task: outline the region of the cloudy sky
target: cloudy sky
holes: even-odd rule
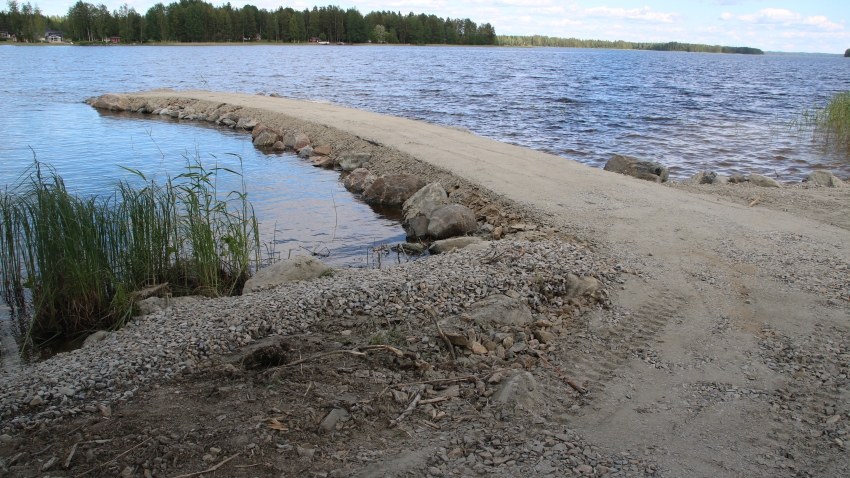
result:
[[[588,0],[361,0],[332,2],[344,8],[356,6],[363,13],[374,10],[389,10],[468,18],[480,23],[488,22],[494,25],[498,34],[533,34],[590,39],[645,41],[675,41],[755,47],[773,51],[843,53],[850,45],[850,0],[782,1],[778,0]],[[301,9],[317,3],[300,0],[257,0],[250,3],[259,7],[274,8],[281,5]],[[64,14],[72,0],[43,0],[37,2],[44,12],[50,14]],[[170,2],[166,0],[126,0],[129,5],[143,12],[157,1]],[[114,0],[87,0],[91,3],[104,3],[113,10],[125,2]],[[241,0],[231,0],[232,5],[243,5]],[[216,5],[224,1],[212,0]]]

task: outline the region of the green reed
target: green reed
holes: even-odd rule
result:
[[[800,130],[812,130],[815,139],[828,146],[834,146],[844,150],[850,155],[850,91],[844,91],[834,95],[824,107],[804,111],[799,119],[795,124]]]
[[[197,159],[188,158],[184,173],[160,183],[130,169],[138,181],[120,181],[110,196],[81,197],[68,192],[62,179],[54,170],[36,162],[18,185],[0,192],[0,279],[4,300],[17,312],[32,312],[29,334],[38,337],[61,335],[70,336],[96,329],[119,327],[133,313],[133,292],[155,284],[168,283],[174,295],[201,294],[211,296],[239,294],[253,268],[259,267],[260,249],[257,221],[239,172],[219,167],[208,169]],[[241,179],[241,189],[222,194],[217,189],[218,174],[233,174]]]

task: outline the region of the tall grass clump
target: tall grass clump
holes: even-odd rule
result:
[[[33,337],[71,336],[95,329],[120,327],[134,310],[134,292],[152,285],[167,283],[175,295],[201,294],[211,296],[239,294],[253,267],[259,267],[260,248],[257,222],[240,173],[223,168],[206,169],[199,160],[188,158],[184,173],[160,183],[138,171],[130,170],[136,178],[117,182],[112,195],[84,197],[68,192],[62,179],[54,170],[36,162],[20,183],[0,193],[0,280],[4,299],[15,312],[31,313],[29,335]],[[241,180],[241,189],[222,194],[217,189],[218,174],[236,174]]]
[[[845,151],[850,155],[850,91],[844,91],[834,95],[823,108],[804,111],[799,122],[799,126],[813,130],[815,139],[828,146],[834,146]]]

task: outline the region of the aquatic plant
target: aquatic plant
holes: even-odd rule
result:
[[[167,283],[174,295],[199,294],[213,296],[237,294],[261,259],[258,226],[242,180],[241,190],[220,194],[216,179],[221,172],[242,176],[237,171],[216,167],[207,170],[198,159],[188,158],[185,172],[160,183],[132,169],[133,179],[120,181],[111,196],[81,197],[68,191],[61,177],[50,167],[36,162],[17,185],[0,192],[0,280],[4,299],[15,312],[31,312],[29,335],[34,337],[71,336],[95,329],[119,327],[134,312],[134,292],[151,285]]]
[[[804,111],[796,124],[802,130],[812,130],[815,140],[821,141],[824,145],[837,147],[844,150],[850,155],[850,91],[844,91],[834,95],[824,107]]]

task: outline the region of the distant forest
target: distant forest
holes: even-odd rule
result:
[[[574,38],[562,38],[534,35],[536,36],[511,36],[499,35],[497,39],[498,44],[506,46],[562,47],[640,50],[693,52],[748,54],[764,55],[763,51],[757,48],[683,43],[677,42],[655,43],[596,40],[582,40]]]
[[[313,37],[326,41],[356,43],[374,42],[424,44],[496,45],[496,31],[489,23],[478,25],[469,19],[442,19],[434,15],[387,12],[371,12],[364,16],[355,8],[344,10],[335,6],[315,7],[301,11],[287,7],[274,10],[259,9],[251,4],[238,9],[229,3],[217,7],[201,0],[182,0],[178,3],[156,4],[143,14],[125,5],[112,12],[103,4],[96,5],[79,1],[70,7],[66,15],[45,17],[39,10],[28,3],[20,5],[14,0],[8,0],[8,10],[0,13],[0,31],[17,32],[20,40],[36,41],[48,29],[63,31],[66,40],[93,42],[102,42],[118,36],[121,43],[164,42],[242,42],[255,41],[278,42],[304,42]]]
[[[311,38],[333,42],[360,43],[480,45],[592,48],[753,54],[764,54],[757,48],[718,46],[672,42],[666,43],[648,43],[560,38],[544,36],[513,36],[497,35],[493,26],[488,23],[479,25],[469,19],[442,18],[432,15],[383,11],[370,12],[364,16],[356,8],[342,9],[336,6],[315,7],[299,11],[288,7],[279,7],[275,10],[260,9],[250,4],[238,9],[229,3],[217,7],[202,0],[184,0],[166,5],[160,2],[141,14],[126,4],[112,12],[103,4],[96,5],[79,0],[62,16],[46,16],[35,6],[28,2],[20,4],[15,0],[7,0],[7,10],[0,11],[0,30],[15,35],[18,41],[36,42],[49,29],[64,32],[64,39],[80,43],[111,42],[130,43],[165,42],[304,42]]]

